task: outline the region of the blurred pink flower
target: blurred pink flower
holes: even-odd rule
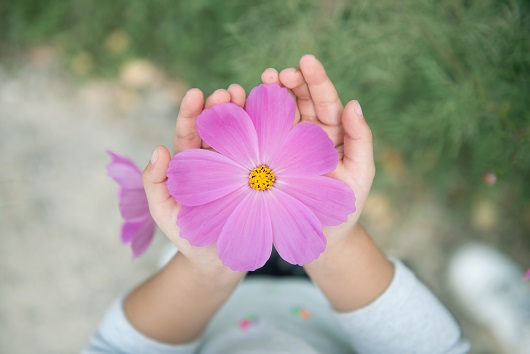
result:
[[[134,258],[142,255],[151,243],[155,232],[156,225],[150,214],[141,176],[142,172],[133,162],[126,158],[118,155],[110,151],[106,152],[113,158],[107,167],[108,175],[114,179],[119,184],[120,188],[118,196],[119,202],[119,209],[124,221],[121,231],[121,239],[122,243],[131,245]]]
[[[344,182],[322,175],[332,172],[338,164],[338,154],[332,142],[322,128],[314,124],[304,122],[293,125],[296,107],[293,99],[288,90],[276,84],[255,86],[248,98],[245,110],[233,103],[223,103],[204,110],[196,119],[196,127],[201,138],[215,150],[189,149],[175,155],[169,164],[167,186],[170,193],[182,207],[178,215],[177,224],[180,228],[180,235],[196,247],[216,243],[218,255],[224,264],[235,270],[243,271],[254,270],[264,265],[269,258],[274,245],[281,257],[290,263],[302,265],[313,261],[325,250],[326,239],[322,231],[322,225],[337,225],[347,220],[347,215],[355,211],[355,196]]]
[[[523,279],[530,279],[530,269],[528,269],[528,270],[523,277]]]

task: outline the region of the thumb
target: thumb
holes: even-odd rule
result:
[[[149,162],[142,174],[142,178],[145,191],[149,205],[149,208],[154,219],[157,220],[163,219],[168,216],[173,210],[176,205],[176,203],[171,195],[170,195],[166,186],[166,182],[167,178],[166,173],[171,156],[166,147],[160,145],[155,149]]]
[[[345,106],[342,117],[342,121],[345,132],[344,143],[344,158],[343,162],[347,171],[356,171],[356,174],[370,179],[370,184],[375,174],[375,167],[373,153],[373,146],[372,133],[363,115],[362,110],[357,100],[352,100]]]

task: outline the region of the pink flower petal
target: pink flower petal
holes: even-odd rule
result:
[[[148,216],[150,215],[147,199],[144,189],[128,189],[122,188],[119,193],[119,208],[123,219],[130,221],[144,220]]]
[[[138,221],[126,221],[122,226],[121,239],[124,244],[130,244],[133,252],[133,257],[137,257],[144,253],[147,248],[150,244],[153,238],[155,230],[156,225],[151,217]]]
[[[241,271],[249,271],[254,270],[263,266],[269,258],[272,251],[272,233],[271,222],[267,206],[265,200],[269,193],[265,191],[259,192],[248,189],[240,203],[231,214],[223,228],[217,242],[217,250],[219,257],[225,265],[229,266],[232,270]]]
[[[141,223],[140,227],[136,227],[134,234],[127,237],[130,238],[130,242],[133,254],[133,258],[141,256],[147,249],[151,243],[156,229],[156,225],[153,219],[149,217]],[[129,223],[125,223],[123,229],[125,233],[126,227]],[[128,232],[132,233],[132,229]],[[122,238],[123,240],[123,233]]]
[[[177,220],[177,225],[180,229],[180,236],[188,241],[192,246],[205,246],[216,242],[227,220],[239,203],[244,193],[249,187],[244,187],[221,198],[206,204],[198,206],[183,206],[179,212]]]
[[[260,157],[260,163],[269,164],[272,158],[290,130],[293,124],[296,110],[296,106],[293,98],[287,89],[279,86],[275,83],[273,84],[263,84],[256,87],[251,91],[248,97],[245,108],[253,123],[257,132]]]
[[[523,277],[523,279],[530,279],[530,268],[525,274]]]
[[[168,190],[178,203],[189,206],[195,206],[205,204],[229,194],[239,188],[248,185],[248,172],[240,165],[220,154],[212,151],[200,149],[189,149],[175,155],[170,162],[166,173],[168,178],[167,183]]]
[[[231,159],[250,170],[256,166],[258,162],[258,144],[256,131],[248,115],[242,108],[235,104],[231,103],[223,103],[204,110],[196,119],[196,126],[200,137],[209,145],[218,152]]]
[[[143,186],[141,174],[141,170],[130,160],[124,157],[118,155],[110,151],[106,151],[112,158],[111,162],[107,167],[108,174],[120,185],[120,190],[118,195],[120,212],[124,220],[121,231],[121,241],[125,244],[130,244],[133,252],[133,257],[137,257],[144,253],[152,241],[156,229],[156,225],[150,214],[147,200]]]
[[[145,223],[145,220],[141,220],[137,221],[128,221],[123,223],[121,231],[121,239],[122,243],[126,244],[130,243],[133,238],[139,231]]]
[[[279,178],[281,174],[288,175],[314,175],[312,176],[321,175],[331,172],[336,168],[338,161],[338,154],[335,149],[334,145],[322,128],[312,123],[303,122],[296,125],[289,133],[275,156],[269,166],[270,166]]]
[[[143,185],[141,177],[142,172],[132,161],[124,157],[118,155],[111,151],[107,150],[107,153],[111,156],[112,160],[107,166],[107,171],[108,175],[116,181],[120,186],[124,188],[135,189],[143,189]]]
[[[338,225],[346,221],[349,214],[355,212],[355,196],[351,189],[343,182],[333,178],[324,176],[312,176],[308,177],[302,176],[285,176],[276,180],[275,186],[286,193],[298,200],[311,209],[323,225],[332,226]]]
[[[276,188],[271,190],[271,198],[266,199],[272,225],[273,241],[275,247],[281,257],[289,263],[301,265],[309,263],[317,259],[326,247],[326,239],[322,231],[322,226],[316,216],[309,208],[299,201]]]

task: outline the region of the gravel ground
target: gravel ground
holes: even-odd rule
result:
[[[106,307],[116,295],[129,289],[156,269],[156,260],[161,249],[167,242],[159,236],[146,256],[133,262],[128,248],[119,243],[120,218],[116,200],[117,186],[106,176],[105,165],[110,161],[104,151],[108,149],[132,157],[141,167],[147,162],[156,144],[171,145],[175,114],[184,86],[168,79],[148,62],[137,61],[124,68],[120,79],[112,82],[92,81],[76,84],[62,74],[60,62],[54,54],[45,48],[36,51],[13,72],[0,71],[0,161],[4,168],[0,176],[0,299],[0,353],[74,353],[84,346]],[[447,251],[452,247],[440,236],[440,226],[444,221],[444,211],[427,196],[403,211],[397,211],[383,193],[374,190],[363,217],[366,225],[387,252],[403,259],[433,288],[461,322],[465,335],[475,343],[473,353],[500,353],[490,335],[466,317],[465,312],[454,303],[443,282]]]

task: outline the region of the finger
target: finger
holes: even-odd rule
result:
[[[375,173],[375,167],[373,153],[373,144],[372,133],[364,118],[361,107],[357,101],[353,100],[348,103],[344,109],[342,117],[342,123],[344,127],[344,156],[343,163],[347,171],[356,171],[356,174],[360,175],[364,178],[372,180]]]
[[[322,64],[312,55],[304,55],[300,60],[300,69],[309,89],[315,109],[316,115],[321,122],[328,125],[340,125],[343,107],[337,92],[333,84],[327,74]]]
[[[205,108],[210,108],[211,106],[223,103],[230,102],[231,98],[230,94],[227,90],[223,89],[218,89],[211,95],[206,99]]]
[[[198,134],[195,125],[195,118],[200,114],[203,109],[204,97],[201,90],[195,88],[188,90],[181,103],[179,113],[176,121],[176,125],[174,141],[174,154],[184,150],[192,148],[199,148],[201,145],[201,139]]]
[[[262,82],[265,84],[278,83],[279,81],[279,76],[277,70],[273,68],[268,68],[262,73],[261,78]]]
[[[279,75],[280,83],[291,90],[294,94],[301,117],[301,120],[314,123],[318,123],[318,120],[312,98],[307,84],[300,70],[296,68],[288,68],[281,71]]]
[[[245,103],[246,95],[244,88],[241,85],[237,84],[233,84],[229,86],[227,90],[230,94],[232,103],[236,104],[241,107],[244,107]]]
[[[169,151],[163,146],[158,146],[153,153],[151,159],[142,174],[142,179],[151,214],[159,226],[161,221],[168,220],[167,218],[172,216],[178,206],[173,198],[169,193],[165,183],[167,179],[166,174],[169,162],[171,158]]]
[[[223,89],[218,89],[207,98],[205,104],[205,108],[209,108],[213,106],[218,104],[230,102],[231,100],[231,96],[229,92],[227,90]],[[202,140],[201,147],[203,149],[211,149],[211,147],[203,141]]]

